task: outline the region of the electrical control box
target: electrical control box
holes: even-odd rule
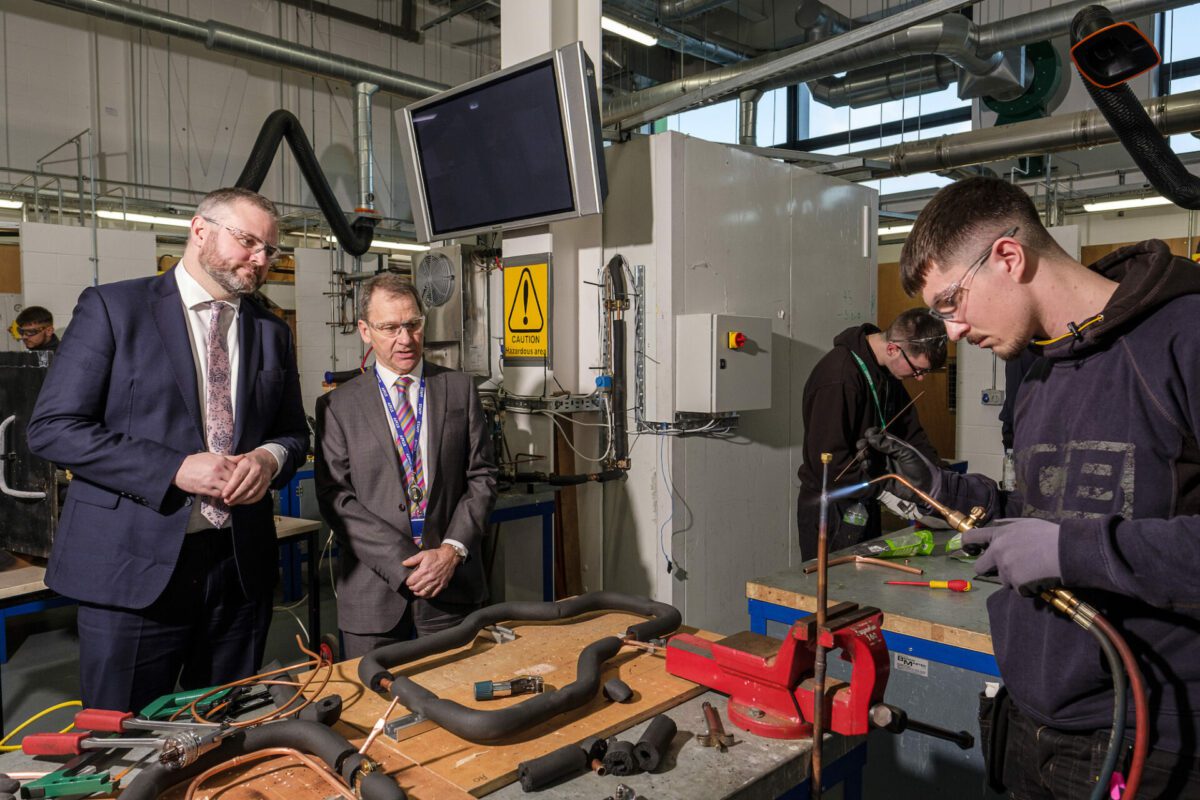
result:
[[[771,320],[767,318],[706,313],[681,315],[676,318],[676,411],[711,414],[771,408],[772,353],[773,349]]]
[[[1005,391],[1000,389],[992,388],[982,390],[981,395],[981,404],[987,406],[998,406],[1003,405],[1005,398]]]

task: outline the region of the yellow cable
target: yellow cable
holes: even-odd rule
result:
[[[1103,314],[1099,314],[1075,328],[1076,329],[1058,337],[1046,340],[1036,340],[1032,343],[1039,346],[1048,346],[1076,335],[1077,331],[1081,331],[1095,323],[1103,321],[1104,317]]]
[[[60,703],[45,709],[32,716],[11,731],[0,740],[0,752],[13,752],[21,749],[21,745],[5,745],[11,738],[30,724],[47,715],[60,709],[75,706],[82,706],[81,700],[73,700]],[[74,726],[73,722],[58,732],[63,733],[69,732]]]

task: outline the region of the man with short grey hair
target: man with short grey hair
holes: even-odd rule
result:
[[[191,221],[188,241],[179,266],[161,275],[86,288],[50,369],[27,432],[31,451],[74,472],[47,568],[46,583],[53,590],[78,601],[81,689],[84,706],[135,712],[177,686],[201,688],[254,674],[262,660],[277,569],[273,506],[267,489],[283,487],[305,460],[309,442],[289,326],[249,298],[262,284],[279,247],[275,210],[269,200],[245,189],[222,189],[205,197]]]
[[[393,273],[381,273],[362,284],[358,328],[362,339],[376,354],[375,366],[317,400],[316,487],[322,514],[339,539],[338,617],[348,657],[354,658],[381,646],[450,627],[478,608],[488,596],[481,556],[487,520],[495,499],[495,467],[482,409],[472,376],[430,364],[424,357],[424,311],[412,284]]]

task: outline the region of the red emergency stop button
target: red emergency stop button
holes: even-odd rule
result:
[[[747,342],[747,338],[744,333],[736,331],[730,331],[727,335],[727,343],[730,350],[738,350],[743,348]]]

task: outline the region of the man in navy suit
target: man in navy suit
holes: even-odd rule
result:
[[[48,587],[78,601],[82,701],[84,706],[135,711],[180,683],[185,689],[218,684],[252,674],[261,662],[270,615],[277,559],[270,488],[281,488],[305,461],[308,442],[292,339],[287,325],[247,297],[261,286],[277,250],[276,210],[270,200],[244,189],[222,189],[207,195],[196,209],[181,265],[162,275],[87,288],[81,295],[28,425],[29,446],[36,454],[74,472],[45,574]]]

